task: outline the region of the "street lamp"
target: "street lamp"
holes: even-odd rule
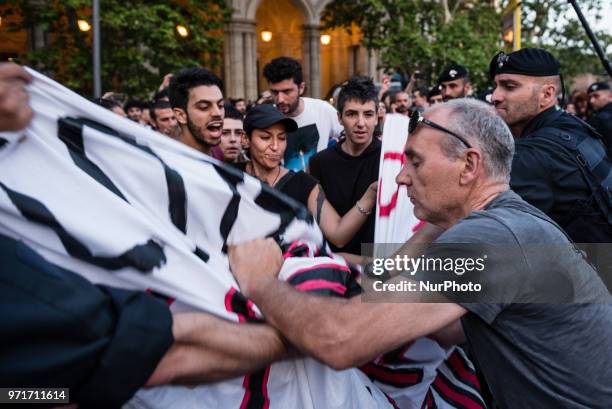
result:
[[[265,42],[270,42],[272,38],[272,32],[270,31],[266,28],[261,33],[261,39]]]
[[[189,35],[189,31],[188,30],[185,26],[181,25],[176,25],[176,30],[178,34],[182,37],[186,37]]]
[[[77,24],[80,31],[84,32],[88,32],[91,28],[91,26],[88,21],[87,21],[83,19],[79,19],[78,21],[77,19]]]
[[[329,45],[331,41],[331,36],[328,34],[323,34],[322,36],[321,34],[320,40],[322,45]]]

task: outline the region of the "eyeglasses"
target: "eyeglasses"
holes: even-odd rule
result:
[[[439,130],[455,137],[459,140],[468,148],[472,148],[465,138],[448,129],[437,124],[425,118],[417,111],[413,111],[410,115],[409,122],[409,134],[415,131],[419,123],[423,123],[435,129]]]

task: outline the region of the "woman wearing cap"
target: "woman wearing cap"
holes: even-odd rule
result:
[[[366,220],[376,202],[377,182],[373,183],[351,210],[341,217],[326,199],[322,190],[316,179],[302,171],[295,172],[280,166],[287,146],[287,133],[297,130],[297,124],[293,119],[286,117],[271,104],[264,104],[252,108],[247,114],[244,121],[244,128],[246,132],[247,143],[251,161],[246,163],[233,164],[237,167],[300,202],[312,213],[326,238],[337,247],[342,247],[354,236]]]

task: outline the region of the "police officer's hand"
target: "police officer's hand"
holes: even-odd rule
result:
[[[240,286],[240,291],[248,297],[250,290],[259,285],[265,285],[266,280],[275,279],[280,271],[283,261],[282,253],[280,248],[272,238],[266,239],[258,239],[235,246],[230,246],[228,250],[231,271],[234,275]]]
[[[31,75],[22,67],[13,63],[0,63],[0,131],[15,131],[23,129],[29,124],[34,113],[29,105],[29,96],[25,88],[26,84],[32,81]]]

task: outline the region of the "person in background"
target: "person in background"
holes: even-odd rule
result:
[[[375,205],[377,188],[377,181],[373,182],[353,205],[351,209],[341,217],[326,198],[322,188],[314,178],[302,171],[293,171],[280,166],[287,144],[288,133],[298,128],[294,120],[285,116],[273,106],[269,104],[264,104],[252,108],[246,116],[244,122],[244,127],[249,143],[249,152],[250,162],[236,164],[236,167],[256,177],[304,205],[314,217],[327,240],[333,244],[340,247],[349,242],[365,222]]]
[[[412,98],[413,102],[412,110],[422,113],[429,107],[428,98],[427,100],[428,95],[428,91],[426,87],[419,87],[414,90]]]
[[[231,105],[243,115],[245,115],[246,114],[247,106],[246,102],[244,98],[239,98],[235,99],[231,99]]]
[[[297,170],[304,170],[311,156],[328,146],[328,142],[332,139],[338,139],[343,127],[337,122],[337,111],[331,104],[326,101],[302,96],[305,86],[303,79],[302,68],[299,62],[289,57],[279,57],[274,59],[264,67],[263,73],[266,79],[275,104],[279,111],[288,117],[293,118],[298,125],[298,129],[288,135],[288,144],[285,152],[284,163],[288,169]]]
[[[457,64],[451,64],[443,70],[439,77],[438,82],[440,85],[440,89],[443,101],[447,101],[452,99],[468,97],[471,93],[472,89],[469,72],[465,67]]]
[[[142,114],[142,102],[135,100],[130,100],[125,103],[124,110],[126,113],[128,118],[133,121],[139,123],[141,122]]]
[[[243,116],[232,104],[225,104],[225,116],[223,122],[222,135],[220,144],[218,146],[223,157],[223,161],[227,163],[242,162],[246,160],[242,151],[243,140],[247,139],[243,126]]]
[[[603,138],[603,140],[607,147],[609,156],[612,151],[612,91],[609,84],[605,82],[597,82],[589,86],[588,90],[589,104],[591,108],[591,113],[587,119],[587,122],[597,130]]]
[[[372,243],[374,239],[374,229],[375,215],[372,207],[365,206],[361,200],[371,188],[372,184],[378,180],[381,151],[381,141],[373,137],[377,122],[377,112],[378,104],[377,91],[371,78],[364,76],[353,76],[342,89],[338,99],[338,119],[345,130],[346,138],[312,157],[310,163],[310,173],[320,184],[330,204],[341,216],[356,211],[360,212],[366,221],[354,237],[343,245],[332,246],[332,250],[360,256],[362,243]]]
[[[174,139],[178,139],[180,136],[180,129],[173,110],[169,102],[162,100],[158,100],[151,105],[151,117],[157,131]]]
[[[212,155],[212,148],[220,144],[224,114],[223,82],[212,72],[203,68],[185,68],[171,78],[169,88],[169,94],[170,102],[181,131],[179,140],[185,144],[207,155]]]
[[[120,116],[128,118],[120,103],[112,99],[100,98],[99,98],[92,101],[98,105],[102,106],[103,108],[107,109]]]
[[[434,85],[430,90],[427,97],[429,105],[432,106],[443,102],[443,99],[441,94],[440,87],[439,85]]]

